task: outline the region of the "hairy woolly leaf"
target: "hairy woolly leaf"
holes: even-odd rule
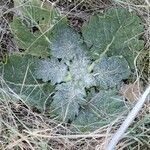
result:
[[[120,116],[120,113],[124,113],[127,108],[124,102],[121,98],[122,97],[117,96],[115,91],[109,91],[101,90],[99,93],[95,94],[95,96],[89,101],[85,107],[84,106],[75,120],[74,120],[73,124],[82,131],[84,132],[87,131],[98,129],[98,128],[108,124],[114,120],[114,119],[118,118],[118,113]]]
[[[124,58],[122,57],[115,56],[109,57],[105,56],[98,60],[98,61],[95,65],[93,71],[93,75],[95,78],[98,86],[106,88],[113,87],[117,85],[124,79],[128,78],[129,74],[130,74],[130,70],[128,64]]]
[[[88,58],[88,56],[87,58],[84,54],[80,55],[82,54],[78,55],[79,56],[75,57],[72,63],[69,68],[70,70],[70,71],[72,78],[73,81],[76,82],[80,83],[83,87],[87,87],[88,88],[95,85],[95,80],[91,73],[90,73],[88,69],[89,69],[89,66],[91,62],[90,61]]]
[[[86,102],[84,98],[86,95],[84,88],[78,86],[71,82],[67,82],[69,83],[63,83],[56,86],[56,90],[55,94],[53,98],[53,102],[51,104],[52,111],[60,120],[65,121],[72,120],[74,119],[77,114],[78,116],[80,104],[84,104]]]
[[[52,58],[50,59],[48,59],[42,60],[38,62],[37,62],[34,74],[36,75],[34,76],[38,79],[42,79],[45,82],[51,80],[51,83],[54,84],[59,83],[63,81],[67,73],[67,67],[61,60],[61,63],[58,59]]]
[[[82,126],[84,130],[94,129],[107,124],[117,117],[118,114],[124,110],[125,106],[124,102],[116,95],[116,91],[110,91],[108,89],[119,85],[122,80],[128,78],[130,71],[128,64],[132,67],[134,55],[144,44],[138,39],[143,30],[143,26],[139,25],[140,20],[134,13],[130,13],[126,10],[122,9],[113,9],[109,10],[102,16],[92,16],[89,22],[89,24],[83,27],[82,31],[84,39],[93,56],[97,55],[98,59],[90,59],[86,56],[83,45],[85,46],[84,42],[80,35],[71,28],[67,26],[66,22],[55,25],[60,17],[55,10],[47,9],[47,6],[43,7],[41,2],[36,0],[23,1],[15,0],[15,6],[21,6],[19,17],[15,17],[11,25],[18,47],[24,50],[29,54],[44,57],[52,55],[51,58],[42,59],[34,58],[28,55],[23,57],[19,55],[11,55],[7,62],[1,69],[1,76],[9,87],[19,96],[36,107],[41,109],[45,108],[46,101],[50,103],[51,115],[64,122],[72,121],[76,125]],[[97,90],[102,88],[108,90],[108,91],[102,90],[97,94]],[[48,81],[55,85],[55,92],[53,86]],[[4,82],[1,82],[1,86],[4,86]]]
[[[85,41],[90,49],[90,51],[93,57],[99,57],[101,53],[109,54],[107,55],[109,56],[118,55],[122,55],[125,57],[129,64],[132,69],[134,67],[134,63],[133,63],[138,51],[144,47],[143,41],[139,39],[140,35],[144,32],[144,27],[143,27],[141,19],[134,13],[136,12],[129,12],[128,10],[121,8],[115,9],[117,8],[112,8],[114,9],[110,9],[103,15],[99,15],[91,16],[90,20],[89,20],[88,24],[85,24],[82,29],[82,33]]]
[[[51,44],[51,50],[52,56],[56,57],[57,58],[61,58],[66,60],[70,60],[74,58],[77,54],[83,53],[82,50],[82,44],[83,40],[82,42],[80,35],[72,29],[68,27],[63,27],[65,28],[58,29],[56,32]]]
[[[4,80],[1,80],[1,85],[4,89],[5,88],[11,92],[10,89],[19,97],[24,100],[28,103],[35,107],[39,108],[40,110],[44,109],[45,105],[46,104],[50,103],[50,96],[53,91],[53,87],[49,84],[41,82],[41,83],[36,81],[35,77],[33,75],[34,63],[38,60],[28,55],[26,56],[22,56],[18,54],[15,54],[10,56],[6,64],[4,64],[0,70],[0,77]]]

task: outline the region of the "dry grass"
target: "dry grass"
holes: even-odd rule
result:
[[[1,147],[0,149],[15,149],[19,148],[30,149],[69,149],[85,149],[83,148],[93,149],[97,144],[101,145],[105,140],[104,139],[108,136],[107,132],[107,127],[99,130],[92,133],[86,134],[78,133],[74,133],[70,131],[69,127],[66,125],[62,123],[55,122],[44,116],[45,115],[38,114],[29,109],[27,106],[20,102],[21,103],[16,103],[12,100],[10,98],[9,94],[4,92],[2,88],[1,90],[1,94],[3,97],[0,104],[1,109],[1,115],[0,119],[1,125],[1,132],[0,130],[1,136],[0,138],[1,142]]]
[[[122,116],[119,117],[122,119],[115,120],[110,124],[106,126],[95,131],[89,133],[73,132],[70,126],[61,122],[56,122],[50,119],[43,114],[39,113],[35,110],[33,110],[21,101],[17,102],[14,99],[18,100],[19,98],[14,94],[5,90],[2,86],[0,89],[0,150],[10,150],[8,149],[17,150],[78,150],[103,150],[109,139],[114,132],[120,125],[125,118]],[[135,75],[137,78],[136,82],[141,83],[145,86],[148,84],[149,60],[150,36],[150,4],[148,0],[138,1],[134,0],[116,1],[116,3],[108,0],[107,2],[103,0],[99,0],[100,4],[95,0],[74,1],[77,2],[74,4],[66,0],[63,5],[57,4],[61,10],[63,6],[67,6],[62,10],[65,14],[67,12],[68,16],[78,21],[79,27],[83,24],[79,22],[84,21],[88,18],[89,14],[95,11],[101,11],[106,8],[111,7],[114,5],[120,5],[123,7],[129,7],[135,9],[142,18],[145,26],[145,32],[144,36],[145,40],[145,46],[147,50],[142,51],[137,58],[136,63],[136,69]],[[130,149],[135,150],[146,150],[150,149],[150,105],[148,102],[144,107],[123,138],[118,144],[116,149],[121,150],[123,149],[128,150]],[[74,22],[72,23],[76,26]]]
[[[85,150],[104,149],[105,144],[107,143],[109,138],[116,129],[117,129],[124,118],[117,120],[113,122],[109,125],[92,132],[88,133],[82,133],[78,132],[75,133],[71,131],[69,126],[65,125],[66,124],[56,122],[41,114],[34,112],[30,109],[24,103],[20,102],[14,102],[14,99],[11,99],[12,95],[0,88],[0,93],[1,97],[0,102],[0,149],[5,150],[13,149],[16,150],[20,149],[29,150],[49,150],[54,149],[54,150],[58,149],[65,150]],[[138,118],[130,128],[125,136],[118,145],[118,150],[121,150],[123,146],[127,148],[131,147],[133,149],[138,149],[138,146],[141,150],[150,148],[150,142],[149,144],[150,134],[150,124],[149,126],[150,120],[150,105],[147,104],[141,112]],[[13,98],[18,99],[16,97]]]

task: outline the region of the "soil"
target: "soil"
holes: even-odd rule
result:
[[[16,51],[17,49],[15,45],[15,41],[14,43],[13,37],[9,28],[9,22],[11,22],[13,18],[13,13],[10,11],[7,10],[11,10],[9,9],[13,8],[13,1],[11,0],[1,0],[0,3],[0,59],[2,59],[5,55],[6,53]]]
[[[49,0],[50,5],[51,4],[53,3],[65,16],[66,14],[69,21],[70,21],[70,25],[74,27],[75,29],[79,30],[85,21],[87,21],[90,15],[96,12],[96,13],[100,13],[104,11],[106,9],[112,6],[111,0],[58,0],[60,1]]]

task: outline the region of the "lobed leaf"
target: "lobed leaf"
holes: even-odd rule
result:
[[[82,34],[84,38],[84,40],[87,44],[90,49],[91,55],[94,57],[99,58],[102,53],[104,54],[108,54],[108,56],[121,55],[127,60],[131,68],[134,68],[134,60],[139,50],[143,49],[144,45],[144,44],[143,40],[138,39],[144,31],[144,27],[143,27],[141,19],[134,13],[136,12],[129,12],[128,10],[121,8],[112,8],[114,9],[110,9],[103,15],[97,15],[91,16],[91,17],[88,23],[83,26],[82,30]]]
[[[48,3],[44,3],[38,0],[14,0],[14,4],[17,9],[18,17],[26,23],[28,27],[36,27],[42,32],[43,32],[50,28],[57,23],[61,19],[61,15],[57,9],[55,9],[49,5],[45,5]]]
[[[120,97],[116,95],[116,91],[111,90],[109,91],[101,90],[99,93],[95,94],[91,100],[84,106],[75,120],[74,119],[73,125],[74,125],[79,129],[82,131],[88,131],[95,130],[103,126],[108,124],[113,121],[113,120],[118,118],[118,114],[119,115],[127,110],[126,106],[124,102]]]
[[[84,88],[78,86],[73,83],[69,82],[67,83],[63,83],[56,86],[56,90],[55,94],[53,98],[53,102],[51,103],[51,107],[53,114],[55,114],[59,119],[63,121],[74,120],[75,116],[78,115],[79,111],[79,108],[81,104],[85,103],[85,98],[84,98],[86,95]]]
[[[19,48],[25,50],[30,56],[13,55],[9,57],[8,62],[0,68],[1,72],[0,76],[13,91],[28,102],[42,110],[48,102],[51,111],[51,115],[62,121],[66,122],[71,121],[83,131],[88,131],[106,125],[118,117],[119,113],[124,112],[125,108],[125,104],[117,94],[117,92],[109,89],[115,89],[117,85],[119,85],[123,79],[127,79],[130,74],[129,66],[133,69],[133,62],[137,53],[143,46],[143,41],[138,39],[143,31],[143,26],[139,24],[142,22],[133,12],[130,13],[126,10],[121,8],[108,10],[104,15],[96,15],[91,17],[89,23],[82,28],[82,34],[85,42],[78,33],[68,26],[66,22],[58,23],[61,15],[53,9],[47,9],[47,6],[42,6],[40,1],[36,0],[22,1],[24,0],[15,0],[15,7],[20,6],[19,13],[20,17],[15,17],[11,24],[12,30]],[[84,46],[89,49],[92,55],[91,59],[86,55]],[[45,59],[38,59],[31,56],[35,56],[47,58]],[[1,86],[4,86],[4,82],[1,82]],[[87,45],[87,47],[85,46],[84,41]],[[55,85],[55,92],[53,85]],[[51,81],[52,85],[48,82]],[[50,59],[48,57],[52,55]]]
[[[34,56],[43,57],[49,56],[50,54],[49,46],[49,42],[46,39],[44,35],[42,37],[40,33],[36,34],[33,33],[30,28],[29,28],[19,19],[15,17],[14,17],[13,22],[11,24],[10,23],[12,32],[14,35],[14,37],[17,45],[19,49],[24,50],[26,50],[25,53],[30,54]]]
[[[58,59],[52,58],[51,59],[39,60],[41,61],[37,62],[34,74],[36,75],[34,76],[38,79],[42,79],[45,83],[46,82],[50,80],[52,84],[54,84],[59,83],[63,81],[67,73],[67,67],[61,60],[61,63]]]
[[[17,13],[16,17],[15,15],[13,20],[10,24],[12,31],[13,34],[17,44],[18,48],[22,50],[26,50],[25,53],[44,58],[48,56],[50,56],[50,47],[49,47],[52,36],[52,32],[53,28],[57,28],[67,23],[66,18],[62,19],[62,17],[60,13],[55,9],[51,7],[46,5],[40,1],[38,0],[15,0],[14,2],[15,6],[17,9]],[[54,27],[57,26],[59,26],[58,27]]]
[[[84,53],[82,51],[82,44],[83,40],[82,42],[80,35],[77,33],[72,29],[68,27],[63,27],[65,28],[58,29],[54,35],[55,35],[53,39],[52,38],[51,48],[51,52],[53,57],[60,58],[65,60],[69,60],[73,59],[76,55],[82,53],[80,54]]]
[[[105,56],[98,60],[98,61],[95,65],[93,69],[93,75],[95,78],[97,83],[97,87],[98,86],[105,88],[108,88],[113,87],[119,84],[123,79],[127,79],[130,74],[130,70],[128,64],[124,58],[122,57],[115,56],[109,57]]]
[[[33,75],[34,65],[37,60],[37,59],[34,58],[28,55],[26,56],[22,56],[18,54],[15,54],[10,56],[6,64],[3,65],[0,69],[0,78],[2,79],[0,85],[2,86],[0,87],[6,88],[9,92],[11,88],[11,90],[19,97],[24,100],[31,105],[38,108],[38,109],[42,110],[44,109],[46,104],[49,104],[51,100],[49,99],[51,98],[50,96],[53,91],[53,87],[49,84],[41,82],[38,82]]]

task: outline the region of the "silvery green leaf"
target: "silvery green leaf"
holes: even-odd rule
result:
[[[53,114],[54,114],[59,117],[60,120],[65,121],[72,120],[74,119],[77,114],[78,116],[80,104],[86,103],[84,98],[86,94],[84,89],[83,88],[76,85],[73,83],[69,82],[67,83],[63,83],[56,86],[56,90],[55,94],[53,98],[53,102],[51,103],[51,107],[53,110],[52,109]]]
[[[82,53],[81,47],[82,41],[79,34],[72,29],[68,27],[69,28],[65,27],[63,29],[56,31],[54,38],[52,41],[51,48],[51,52],[53,56],[53,57],[65,59],[70,60],[77,54],[80,53]]]
[[[35,73],[35,77],[38,79],[42,79],[45,82],[50,80],[52,84],[54,84],[62,82],[67,73],[67,67],[64,63],[59,61],[58,59],[52,58],[50,59],[40,60],[37,64],[35,70],[34,75]]]
[[[113,87],[119,84],[123,79],[127,79],[130,74],[130,70],[128,64],[124,58],[123,57],[113,56],[111,57],[103,56],[97,63],[94,67],[93,71],[93,75],[95,78],[98,86],[106,88]]]
[[[69,68],[70,70],[70,71],[73,81],[81,83],[81,85],[85,86],[83,87],[88,87],[88,88],[94,85],[95,85],[95,80],[94,78],[90,73],[88,69],[89,66],[91,62],[90,61],[86,55],[82,54],[83,55],[79,54],[81,55],[76,56],[72,62],[72,63]]]

